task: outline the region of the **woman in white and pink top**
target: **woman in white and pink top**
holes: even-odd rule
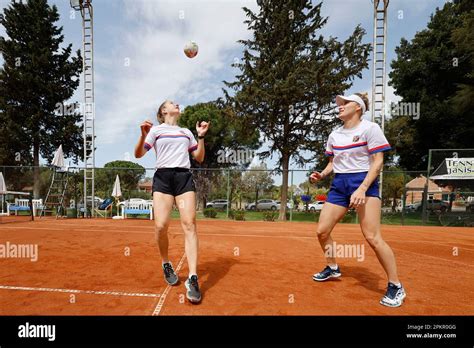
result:
[[[187,300],[193,303],[199,303],[201,299],[201,294],[198,283],[197,269],[198,251],[198,238],[196,228],[196,190],[192,174],[190,170],[190,153],[197,162],[202,162],[205,156],[204,137],[208,130],[209,122],[197,122],[196,129],[198,136],[198,142],[189,129],[178,126],[178,120],[180,116],[179,105],[166,100],[158,109],[157,118],[160,124],[154,127],[151,121],[146,121],[141,124],[141,135],[135,149],[135,158],[142,158],[149,149],[154,148],[156,155],[156,170],[153,180],[153,203],[156,235],[160,252],[165,280],[170,285],[178,284],[179,279],[168,257],[168,248],[169,242],[167,233],[173,204],[176,203],[180,213],[181,223],[185,237],[185,251],[189,269],[189,276],[185,282]]]

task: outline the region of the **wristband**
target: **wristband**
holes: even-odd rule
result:
[[[198,139],[204,139],[206,137],[204,136],[198,136]]]

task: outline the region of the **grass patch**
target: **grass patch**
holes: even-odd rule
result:
[[[308,212],[300,212],[294,211],[292,215],[292,222],[318,222],[320,213],[318,212],[314,213]],[[384,213],[381,220],[382,224],[391,225],[402,225],[402,212],[397,212],[395,213]],[[421,212],[406,212],[404,218],[404,225],[412,226],[423,225],[422,220]],[[265,221],[263,211],[245,211],[245,221]],[[341,222],[342,223],[360,223],[355,213],[348,212]],[[437,216],[434,214],[430,214],[426,226],[440,226]],[[227,220],[226,210],[216,210],[217,214],[214,219]],[[176,219],[180,218],[179,212],[177,210],[173,210],[171,214],[171,218]],[[207,219],[200,210],[197,213],[197,219]],[[278,215],[277,216],[276,220],[277,222]]]

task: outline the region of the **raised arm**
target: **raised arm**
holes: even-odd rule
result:
[[[141,133],[138,141],[135,147],[135,151],[134,152],[135,158],[140,158],[142,157],[146,154],[147,150],[145,147],[145,140],[150,130],[153,125],[152,122],[147,120],[143,122],[140,126],[141,130]]]
[[[209,123],[204,121],[200,122],[197,122],[196,126],[196,130],[198,134],[198,136],[197,149],[191,153],[193,157],[197,162],[201,163],[204,161],[205,155],[205,149],[204,138],[200,137],[204,137],[208,130],[210,125],[210,121]]]

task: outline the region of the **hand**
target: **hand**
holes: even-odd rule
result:
[[[198,134],[198,136],[204,136],[207,132],[209,128],[210,124],[210,122],[202,121],[198,121],[196,124],[196,130]]]
[[[140,125],[142,137],[146,137],[148,134],[153,125],[153,123],[151,121],[147,120]]]
[[[365,204],[366,198],[366,194],[365,196],[366,191],[360,187],[351,195],[349,208],[354,208],[356,209]]]
[[[309,178],[310,182],[311,183],[315,184],[316,183],[324,178],[324,175],[321,173],[317,172],[313,172],[310,176]]]

